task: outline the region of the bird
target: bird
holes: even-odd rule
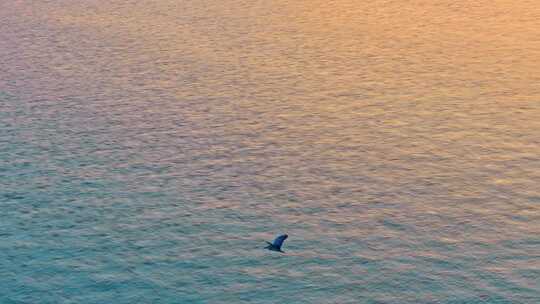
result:
[[[279,236],[274,239],[273,243],[267,242],[265,243],[269,244],[264,248],[267,249],[268,249],[272,251],[277,251],[283,253],[285,252],[281,250],[281,248],[283,243],[288,237],[287,233]]]

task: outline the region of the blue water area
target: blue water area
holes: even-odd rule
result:
[[[2,1],[0,10],[0,304],[107,303],[193,303],[540,304],[540,41],[539,9],[536,1],[368,1],[276,1],[214,0],[190,1],[59,0],[55,1]],[[266,242],[285,232],[288,236],[281,253],[264,249]]]

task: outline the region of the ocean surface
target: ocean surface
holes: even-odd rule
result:
[[[104,303],[197,303],[540,304],[540,3],[536,0],[397,0],[293,0],[85,0],[6,0],[0,2],[0,304]],[[283,232],[289,235],[283,254],[264,250],[265,243]]]

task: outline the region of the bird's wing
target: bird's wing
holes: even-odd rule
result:
[[[283,243],[288,237],[288,235],[284,234],[279,236],[273,241],[273,245],[279,248],[281,247]]]

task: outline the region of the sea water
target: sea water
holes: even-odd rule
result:
[[[358,1],[286,0],[139,0],[37,1],[16,0],[0,2],[0,304],[14,303],[341,303],[540,304],[540,6],[537,1],[391,0]],[[264,250],[265,243],[283,232],[289,235],[283,254]]]

